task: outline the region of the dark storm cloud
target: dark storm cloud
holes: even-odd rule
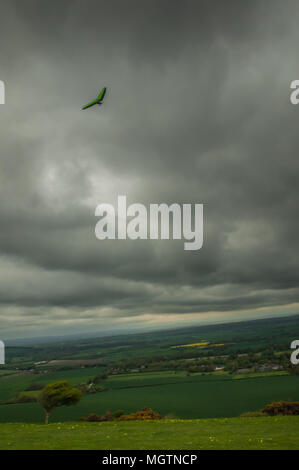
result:
[[[6,335],[13,335],[17,324],[18,334],[30,334],[31,316],[38,331],[92,326],[107,327],[118,319],[123,325],[159,323],[162,315],[173,314],[182,319],[189,314],[212,312],[238,312],[266,308],[280,308],[279,313],[298,300],[298,145],[298,110],[289,101],[290,81],[299,77],[296,46],[299,38],[296,21],[299,10],[297,2],[184,1],[76,1],[44,2],[27,0],[2,2],[0,25],[0,78],[6,81],[7,103],[1,107],[0,210],[1,223],[0,240],[1,259],[0,314],[2,328]],[[182,242],[150,241],[98,241],[94,234],[96,205],[102,202],[116,203],[117,194],[127,194],[128,203],[204,203],[204,247],[198,252],[184,252]],[[109,87],[103,107],[84,112],[79,109],[104,85]]]

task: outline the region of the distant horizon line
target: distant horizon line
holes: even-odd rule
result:
[[[180,330],[187,329],[191,327],[198,327],[196,328],[235,323],[246,323],[264,321],[266,320],[288,318],[299,316],[299,312],[293,313],[289,312],[286,314],[266,316],[261,318],[245,319],[227,319],[215,320],[208,323],[193,323],[181,325],[178,324],[172,327],[166,326],[162,326],[142,328],[130,328],[114,330],[106,330],[102,332],[93,332],[89,331],[83,332],[64,334],[57,334],[27,337],[1,338],[8,347],[13,347],[15,342],[34,343],[41,341],[46,344],[47,340],[52,343],[60,339],[67,340],[75,340],[76,338],[89,339],[94,339],[104,337],[114,337],[135,334],[145,334],[154,332]]]

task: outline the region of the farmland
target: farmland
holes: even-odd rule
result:
[[[199,326],[177,329],[135,334],[127,334],[104,337],[84,337],[77,339],[68,338],[46,339],[35,340],[31,343],[19,341],[20,346],[8,341],[6,351],[7,367],[31,368],[33,364],[39,363],[38,369],[61,366],[79,366],[83,364],[90,365],[105,366],[123,361],[134,366],[138,363],[137,359],[144,361],[144,359],[161,361],[184,358],[201,357],[207,357],[212,355],[252,353],[273,349],[277,351],[284,351],[289,350],[291,340],[299,337],[299,316],[205,326]],[[205,342],[204,348],[190,347],[192,345]],[[97,364],[90,364],[90,361],[97,361]]]
[[[185,419],[198,418],[217,418],[238,416],[244,412],[260,409],[270,402],[282,399],[299,400],[299,376],[281,375],[274,375],[258,377],[240,378],[222,375],[204,375],[188,376],[183,373],[170,372],[117,375],[109,378],[106,383],[107,391],[99,393],[85,395],[78,405],[70,408],[66,407],[58,408],[54,411],[51,418],[51,422],[68,421],[73,421],[92,413],[103,414],[108,410],[114,411],[120,409],[130,412],[148,406],[156,410],[163,416],[171,414],[176,417]],[[39,404],[33,403],[2,405],[0,409],[0,422],[13,422],[42,423],[44,418],[43,411]],[[18,380],[18,387],[24,389],[25,384],[29,384],[28,377],[18,377],[6,379],[6,383]],[[74,384],[83,378],[82,371],[77,371],[67,377]],[[43,377],[44,383],[48,382],[48,378]],[[76,376],[76,372],[81,372],[80,376]],[[53,377],[61,379],[53,374]]]

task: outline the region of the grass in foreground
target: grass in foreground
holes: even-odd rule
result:
[[[166,450],[187,449],[191,450],[222,449],[299,449],[299,416],[281,416],[277,417],[205,419],[197,420],[168,420],[145,422],[67,423],[58,423],[46,425],[16,423],[10,424],[0,424],[0,450],[29,450],[129,450]]]

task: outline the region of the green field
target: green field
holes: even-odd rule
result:
[[[299,376],[277,375],[254,378],[253,377],[236,379],[232,376],[219,375],[189,376],[182,372],[165,372],[156,373],[142,373],[111,376],[104,384],[109,388],[104,392],[85,395],[78,405],[70,407],[63,407],[55,409],[51,417],[51,422],[73,421],[83,416],[87,416],[91,413],[103,414],[108,410],[114,411],[121,409],[128,413],[147,406],[156,410],[163,416],[170,414],[182,419],[235,417],[244,412],[258,410],[273,401],[284,400],[299,400]],[[35,403],[24,404],[0,405],[0,422],[11,422],[38,423],[43,422],[44,416],[41,406]],[[9,382],[18,380],[18,388],[22,391],[25,384],[32,383],[32,376],[1,378],[1,386],[5,382],[7,387],[6,394],[12,387]],[[74,383],[79,381],[87,370],[79,370],[79,378],[74,370],[68,375],[68,379]],[[46,376],[42,378],[46,383],[50,381]],[[38,376],[38,383],[42,380]]]
[[[115,450],[133,449],[158,450],[194,449],[198,450],[221,449],[299,449],[299,416],[288,417],[204,419],[200,420],[167,420],[148,422],[119,422],[97,423],[62,423],[43,425],[17,423],[13,424],[0,424],[0,450],[70,450],[74,449]]]

